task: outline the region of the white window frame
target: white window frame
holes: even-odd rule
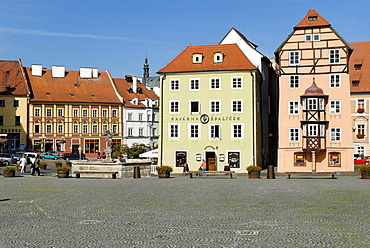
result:
[[[189,103],[189,110],[190,114],[199,114],[201,110],[200,109],[200,101],[198,100],[190,100]],[[197,102],[198,104],[198,111],[194,111],[193,113],[192,108],[192,104],[193,102]]]
[[[340,55],[341,57],[340,53],[340,49],[330,49],[329,52],[329,64],[339,64],[340,62],[340,58],[341,60]]]
[[[339,100],[331,100],[330,103],[330,113],[333,114],[337,114],[341,113],[341,101]]]
[[[305,42],[311,42],[320,41],[320,34],[318,33],[314,33],[316,34],[305,34]]]
[[[329,87],[332,88],[340,88],[341,86],[341,75],[339,74],[333,74],[329,75]]]
[[[307,127],[307,136],[312,137],[319,137],[319,125],[317,124],[308,124]]]
[[[300,51],[290,51],[289,54],[289,65],[299,65],[300,63]]]
[[[133,129],[135,128],[131,127],[128,127],[128,135],[129,137],[133,137]]]
[[[357,146],[356,149],[356,153],[360,155],[364,155],[365,153],[365,147],[363,146]]]
[[[180,127],[181,127],[179,123],[168,123],[168,138],[171,139],[180,139]],[[176,131],[174,134],[173,131]],[[178,130],[173,130],[176,129]]]
[[[133,121],[133,113],[129,112],[128,114],[127,112],[127,121]]]
[[[73,131],[74,135],[75,133],[79,133],[79,125],[78,124],[74,124],[73,127]]]
[[[219,52],[215,52],[217,53],[214,53],[214,63],[222,63],[223,61],[223,57],[224,57],[223,53]]]
[[[196,64],[200,64],[202,63],[203,55],[201,54],[193,54],[193,63]]]
[[[58,118],[59,117],[64,117],[64,112],[62,108],[58,108],[57,111]]]
[[[180,91],[180,79],[171,79],[170,82],[169,87],[169,91]]]
[[[231,112],[234,113],[243,113],[243,99],[232,99],[231,102]],[[237,109],[236,111],[234,108],[234,104],[237,108],[240,107],[240,111]]]
[[[144,128],[140,127],[138,129],[138,135],[139,137],[143,137],[144,135]]]
[[[219,77],[211,77],[209,80],[209,89],[212,90],[221,90],[221,78]],[[215,83],[217,87],[213,87],[213,83],[214,85]],[[214,83],[213,82],[213,80],[218,81]]]
[[[58,128],[57,126],[58,130],[58,133],[63,133],[63,129],[64,125],[62,124],[58,124]]]
[[[108,129],[108,125],[107,124],[103,124],[102,127],[102,133],[105,134]],[[113,130],[113,132],[114,132],[114,131]]]
[[[94,133],[94,134],[98,133],[98,125],[97,124],[93,124],[92,127],[92,133]]]
[[[138,119],[139,121],[143,121],[143,113],[138,113]]]
[[[92,117],[96,118],[97,116],[98,118],[98,110],[97,109],[93,109],[92,112]]]
[[[79,117],[79,113],[78,115],[79,112],[79,109],[73,109],[73,117]]]
[[[83,109],[82,112],[82,117],[88,117],[88,109]]]
[[[221,113],[221,100],[210,100],[209,104],[210,110],[209,108],[209,112],[214,114],[215,113]]]
[[[52,125],[51,124],[47,124],[46,127],[46,133],[52,133]]]
[[[102,112],[102,117],[107,118],[108,116],[108,110],[107,109],[103,109]]]
[[[231,88],[234,89],[243,89],[243,77],[231,77]]]
[[[330,141],[333,142],[341,142],[341,128],[339,127],[331,127],[330,130]]]
[[[52,117],[52,109],[51,108],[47,108],[46,111],[46,117]]]
[[[289,141],[292,142],[300,142],[300,129],[298,128],[289,128]]]
[[[112,127],[112,132],[114,133],[118,133],[118,125],[117,124],[113,124]],[[106,133],[106,130],[105,131]]]
[[[209,127],[209,139],[212,140],[216,140],[216,139],[220,140],[222,135],[222,128],[221,124],[210,124]],[[216,125],[218,128],[218,135],[215,134],[216,129]],[[219,137],[216,137],[217,136]]]
[[[292,89],[299,89],[300,87],[300,75],[290,75],[289,78],[289,88]]]
[[[299,101],[289,101],[288,104],[288,113],[291,115],[298,115],[299,113]]]
[[[199,140],[201,136],[201,127],[199,123],[189,123],[188,126],[188,138],[192,140]],[[192,127],[196,127],[196,132],[195,132],[196,134],[193,138],[192,136]]]
[[[244,124],[242,123],[232,123],[231,126],[231,139],[235,140],[239,140],[244,139]],[[236,127],[238,127],[238,130],[240,130],[240,137],[238,137],[239,135],[239,133],[235,133],[236,129],[237,131]],[[240,126],[240,129],[239,128]]]
[[[189,91],[200,91],[200,79],[198,78],[190,78],[189,81]]]
[[[39,108],[35,108],[34,111],[34,116],[36,117],[40,117],[41,113],[41,109]]]
[[[113,109],[112,112],[112,118],[117,118],[118,116],[118,110],[117,109]]]
[[[180,101],[178,100],[172,100],[174,101],[170,101],[169,108],[169,113],[175,114],[180,113]]]
[[[88,133],[88,124],[83,124],[83,131],[82,129],[83,133],[86,133],[84,134]]]

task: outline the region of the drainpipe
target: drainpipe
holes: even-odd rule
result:
[[[252,99],[253,103],[252,104],[253,108],[252,127],[252,141],[253,161],[253,165],[256,165],[256,161],[255,140],[255,120],[256,114],[255,116],[256,111],[255,100],[255,78],[252,70],[250,73],[252,78]]]
[[[163,99],[164,81],[166,78],[166,73],[164,73],[160,87],[160,122],[160,140],[161,144],[160,148],[160,161],[159,165],[162,165],[163,157],[163,138],[164,140],[163,131]]]
[[[316,151],[311,151],[312,157],[312,172],[316,172]]]

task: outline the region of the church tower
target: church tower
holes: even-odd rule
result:
[[[146,56],[144,65],[143,70],[144,68],[143,80],[143,85],[146,86],[147,84],[148,78],[149,80],[149,66],[148,59]]]

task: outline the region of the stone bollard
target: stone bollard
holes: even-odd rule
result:
[[[275,179],[274,166],[275,165],[268,165],[267,178],[268,179]]]
[[[140,171],[140,166],[139,165],[135,165],[134,167],[133,176],[134,179],[139,178],[141,178]]]

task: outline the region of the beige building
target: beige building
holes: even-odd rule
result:
[[[333,28],[330,23],[314,10],[310,10],[306,16],[294,27],[293,31],[275,52],[276,61],[280,75],[279,101],[279,133],[278,172],[302,172],[321,171],[325,172],[338,171],[354,171],[353,158],[352,127],[350,103],[350,89],[348,69],[349,59],[353,49]]]

